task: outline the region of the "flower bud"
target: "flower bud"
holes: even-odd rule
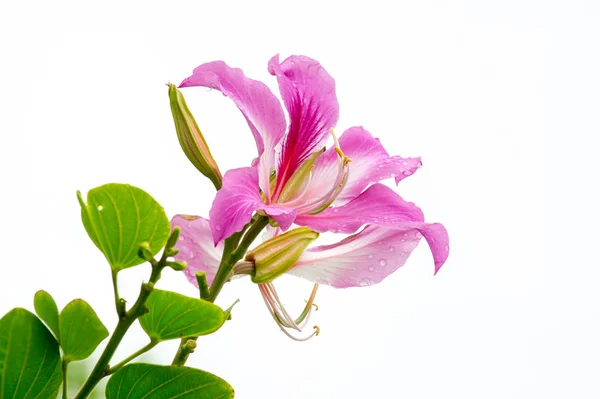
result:
[[[254,262],[255,266],[255,273],[251,280],[255,283],[260,284],[269,282],[291,269],[308,246],[311,243],[318,238],[319,234],[306,227],[301,227],[289,231],[283,234],[276,236],[261,244],[246,255],[246,260]]]
[[[222,176],[216,163],[210,152],[209,148],[194,118],[189,109],[181,92],[172,84],[168,84],[169,89],[168,91],[171,109],[179,142],[185,154],[191,162],[198,170],[212,181],[217,190],[221,188],[222,184]]]
[[[187,263],[184,261],[168,261],[167,260],[166,265],[172,268],[173,270],[178,271],[182,271],[186,269],[187,267]]]
[[[151,263],[155,262],[150,245],[148,242],[143,242],[139,244],[138,252],[138,256],[146,261]]]

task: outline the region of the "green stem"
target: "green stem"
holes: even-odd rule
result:
[[[156,340],[152,340],[149,344],[139,350],[116,365],[112,367],[107,371],[106,375],[110,375],[116,372],[125,365],[139,356],[147,352],[156,346],[160,342]]]
[[[197,338],[191,337],[193,338],[182,339],[182,343],[180,345],[177,353],[171,365],[180,367],[184,366],[190,354],[193,353],[197,345],[196,342]]]
[[[224,251],[219,268],[211,285],[210,284],[209,294],[204,299],[213,303],[216,299],[225,283],[229,280],[232,269],[236,262],[242,258],[252,243],[260,233],[268,224],[269,218],[266,216],[258,216],[255,221],[251,224],[240,243],[240,234],[235,234],[225,240]],[[172,366],[183,366],[196,346],[196,337],[182,339],[178,350],[172,362]],[[189,346],[192,346],[191,351]]]
[[[118,271],[112,270],[112,280],[116,311],[119,318],[120,318],[125,314],[126,310],[124,304],[119,295],[118,288],[118,278],[117,280]]]
[[[67,375],[68,363],[69,362],[64,359],[62,361],[63,385],[62,399],[68,399],[68,391],[67,380],[68,382]]]
[[[149,283],[143,283],[137,300],[131,309],[124,314],[120,319],[107,345],[95,366],[90,375],[74,399],[80,399],[87,398],[99,381],[110,373],[109,363],[127,331],[136,320],[147,312],[147,308],[144,305],[154,286],[160,277],[160,273],[167,258],[161,260],[157,266],[153,267]]]
[[[210,294],[206,300],[213,303],[219,294],[223,286],[229,278],[232,269],[236,262],[241,259],[246,252],[248,248],[260,233],[268,224],[268,217],[264,216],[259,216],[256,221],[252,224],[235,250],[230,249],[225,251],[218,271],[210,287]],[[227,239],[225,245],[227,248]]]

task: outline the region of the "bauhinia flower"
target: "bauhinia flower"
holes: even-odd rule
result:
[[[234,101],[245,117],[256,142],[259,155],[251,166],[230,170],[223,175],[222,188],[217,192],[208,219],[177,215],[171,224],[181,226],[180,254],[176,258],[188,262],[186,273],[192,282],[196,283],[195,272],[204,271],[209,282],[214,278],[221,261],[224,239],[244,229],[254,217],[267,216],[272,223],[271,236],[276,236],[288,230],[293,224],[308,227],[311,231],[351,234],[336,244],[308,248],[284,271],[316,283],[341,288],[372,285],[379,282],[403,265],[422,237],[427,241],[433,255],[436,274],[446,260],[449,252],[447,232],[442,225],[425,223],[423,213],[415,204],[405,201],[391,189],[378,182],[393,177],[396,183],[413,174],[421,165],[421,158],[405,158],[389,155],[378,140],[362,127],[351,127],[337,139],[334,132],[339,113],[334,80],[317,61],[303,56],[292,56],[281,62],[276,55],[268,64],[268,71],[276,77],[289,120],[287,124],[280,102],[264,83],[247,78],[240,69],[231,68],[221,61],[200,65],[179,87],[201,86],[218,90]],[[284,332],[288,329],[301,331],[301,324],[307,320],[316,291],[316,284],[302,316],[294,320],[284,309],[270,280],[265,281],[258,285],[269,310]],[[235,270],[249,271],[247,260]],[[331,138],[333,145],[326,149],[326,142]]]

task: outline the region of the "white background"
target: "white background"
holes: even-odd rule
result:
[[[232,321],[216,334],[201,339],[188,365],[204,368],[230,381],[239,398],[600,398],[600,272],[598,256],[598,145],[600,98],[600,3],[593,1],[525,1],[367,2],[270,1],[234,2],[230,1],[90,3],[26,2],[3,1],[0,7],[0,314],[18,305],[31,309],[33,295],[38,288],[50,291],[61,307],[77,296],[93,305],[110,330],[115,324],[109,268],[82,228],[75,193],[108,182],[127,182],[149,191],[169,212],[207,215],[213,195],[212,185],[192,168],[178,146],[168,106],[166,82],[180,83],[199,63],[220,59],[277,89],[265,66],[274,53],[308,55],[320,61],[336,80],[341,115],[337,131],[361,124],[381,140],[392,154],[423,157],[424,168],[399,186],[398,193],[422,207],[429,221],[443,222],[451,235],[450,259],[435,278],[430,254],[423,241],[406,266],[377,286],[344,290],[322,287],[317,298],[320,309],[313,317],[323,334],[307,343],[290,342],[273,324],[256,288],[246,279],[228,285],[217,302],[225,307],[240,297]],[[250,132],[235,106],[220,94],[196,88],[184,92],[222,170],[247,165],[256,154]],[[290,277],[277,284],[288,306],[300,310],[311,284]],[[160,286],[196,296],[195,289],[179,274],[166,272]],[[123,292],[132,301],[147,268],[123,272]],[[178,344],[172,341],[151,352],[152,361],[169,363]],[[126,340],[119,359],[146,343],[139,327]]]

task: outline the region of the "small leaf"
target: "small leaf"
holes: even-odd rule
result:
[[[107,399],[217,399],[230,399],[234,397],[234,390],[229,384],[220,378],[205,371],[184,367],[161,366],[141,363],[134,363],[121,368],[109,381],[105,391]]]
[[[192,298],[173,292],[154,289],[145,304],[150,311],[139,319],[141,325],[151,339],[160,341],[188,337],[195,337],[212,333],[219,329],[225,321],[225,315],[222,309],[210,302],[200,299]]]
[[[61,345],[63,349],[65,360],[70,361],[82,360],[90,356],[99,344],[110,334],[89,304],[81,299],[76,299],[69,303],[62,311],[59,316],[60,334]]]
[[[34,308],[39,318],[43,320],[53,333],[57,340],[59,340],[59,314],[57,306],[54,300],[50,294],[43,290],[39,290],[34,297]]]
[[[40,320],[33,313],[21,308],[16,308],[7,313],[0,321],[0,398],[39,399],[55,398],[62,383],[61,363],[59,346],[56,340]]]
[[[111,183],[90,190],[87,196],[87,206],[78,191],[78,197],[82,210],[81,214],[83,223],[88,234],[96,246],[103,252],[112,268],[117,271],[143,263],[145,261],[138,256],[139,245],[143,242],[147,242],[153,255],[157,254],[164,246],[170,234],[169,222],[164,210],[157,201],[144,191],[131,185]]]

